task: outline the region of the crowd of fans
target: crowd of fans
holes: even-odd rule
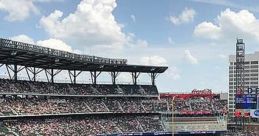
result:
[[[45,119],[8,121],[0,122],[0,135],[70,135],[94,135],[143,132],[153,132],[164,131],[163,125],[161,123],[161,119],[156,114],[162,112],[172,112],[181,114],[191,112],[194,114],[215,113],[222,113],[227,111],[227,102],[216,98],[198,97],[192,97],[185,99],[181,98],[177,98],[173,100],[164,99],[160,99],[156,97],[150,97],[146,95],[159,95],[156,86],[146,85],[101,85],[79,84],[54,83],[23,81],[17,81],[2,79],[0,79],[0,117],[17,116],[21,117],[25,115],[38,116],[58,115],[71,114],[70,116],[78,116],[74,114],[90,114],[83,118],[66,117],[49,119]],[[106,113],[127,113],[122,116],[118,116]],[[90,95],[86,97],[75,97],[72,95]],[[135,113],[150,113],[146,116],[137,114]],[[48,94],[52,96],[44,95],[40,96],[36,94]],[[135,97],[134,95],[143,96],[141,97]],[[120,97],[125,95],[129,97]],[[112,97],[106,95],[114,95]],[[13,93],[16,95],[9,95]]]
[[[238,129],[240,130],[229,130],[225,133],[222,135],[227,136],[258,136],[259,132],[259,130],[251,129],[253,130],[249,129],[244,129],[246,130],[242,129]]]
[[[68,97],[55,97],[33,96],[29,97],[9,96],[2,96],[0,99],[0,116],[19,115],[31,115],[54,114],[69,114],[80,113],[84,114],[103,113],[150,113],[171,112],[174,108],[174,114],[180,114],[207,115],[222,114],[226,113],[227,109],[227,102],[217,99],[199,98],[181,99],[177,99],[173,101],[167,101],[163,99],[145,98],[140,98],[132,97],[128,98],[124,97]]]
[[[171,112],[173,106],[175,114],[208,114],[225,113],[227,110],[227,102],[222,100],[214,99],[210,100],[205,98],[196,98],[189,100],[175,100],[173,104],[165,100],[161,99],[162,100],[147,98],[127,98],[123,97],[119,98],[117,97],[113,98],[93,97],[80,98],[68,97],[30,97],[8,96],[0,97],[0,116],[17,115],[38,115],[45,114],[78,113],[88,113],[88,114],[104,112],[117,113],[150,113],[167,112]]]
[[[226,100],[221,100],[217,98],[213,99],[212,100],[212,104],[215,110],[220,112],[225,113],[228,111],[228,107],[227,109],[228,105],[228,101]]]
[[[49,114],[72,113],[96,113],[101,112],[124,113],[152,113],[163,112],[167,111],[167,105],[166,101],[160,101],[156,99],[124,98],[87,98],[89,97],[83,98],[75,98],[67,97],[61,98],[53,97],[55,98],[39,97],[30,97],[24,98],[16,96],[16,97],[11,96],[7,97],[0,97],[0,116],[19,115],[34,115]]]
[[[227,108],[227,100],[220,100],[219,98],[215,97],[212,98],[208,97],[191,97],[187,98],[175,98],[174,100],[170,99],[166,99],[168,102],[170,106],[169,107],[170,110],[174,110],[176,114],[226,114],[228,109]]]
[[[11,121],[3,122],[0,126],[0,130],[6,130],[3,135],[50,135],[48,136],[57,135],[68,135],[66,136],[75,135],[81,135],[90,136],[101,135],[126,133],[147,132],[158,132],[165,131],[160,121],[159,116],[155,115],[143,116],[145,115],[133,115],[131,116],[118,116],[102,117],[90,116],[82,118],[74,118],[68,117],[68,118],[42,119],[31,120],[17,121]]]
[[[99,85],[81,84],[77,84],[57,83],[53,84],[53,83],[42,82],[20,81],[16,81],[5,79],[0,79],[0,93],[27,93],[44,94],[48,94],[69,95],[158,95],[158,91],[156,87],[157,86],[147,85],[139,85],[135,86],[129,85]]]

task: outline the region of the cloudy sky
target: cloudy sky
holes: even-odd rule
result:
[[[129,63],[133,64],[156,65],[170,66],[166,73],[160,75],[157,80],[158,89],[162,92],[182,91],[187,92],[195,88],[199,89],[210,88],[218,92],[224,92],[228,91],[228,55],[234,54],[236,38],[244,38],[246,45],[246,50],[249,54],[259,49],[259,7],[256,0],[191,0],[161,0],[157,1],[143,0],[57,0],[0,0],[0,37],[36,44],[47,47],[78,53],[117,58],[127,58]],[[128,76],[122,75],[120,79],[125,80],[129,79]],[[146,81],[147,75],[143,75],[142,80]]]

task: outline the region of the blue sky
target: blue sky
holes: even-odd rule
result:
[[[201,89],[210,88],[217,92],[228,92],[228,55],[234,54],[235,48],[236,37],[244,38],[246,45],[246,52],[251,53],[258,50],[259,34],[259,8],[255,0],[248,1],[244,0],[161,0],[157,1],[143,0],[81,0],[4,0],[0,0],[0,36],[6,38],[26,42],[77,53],[96,55],[115,58],[127,58],[131,64],[157,65],[164,65],[169,66],[168,71],[157,78],[157,84],[160,92],[188,92],[194,89]],[[129,75],[121,74],[120,81],[129,81]],[[143,75],[140,80],[146,83],[148,75]],[[108,80],[108,77],[103,76],[102,80]]]

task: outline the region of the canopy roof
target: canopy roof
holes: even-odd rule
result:
[[[89,71],[120,72],[131,72],[154,73],[162,73],[166,71],[168,67],[158,66],[131,65],[128,65],[126,59],[115,59],[99,57],[95,56],[81,55],[53,49],[43,47],[35,45],[29,44],[24,43],[0,38],[0,64],[14,64],[29,67],[33,67],[47,69],[75,70],[85,71]]]

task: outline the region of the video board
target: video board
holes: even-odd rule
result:
[[[236,107],[234,108],[239,109],[256,109],[257,107],[257,96],[259,92],[259,88],[249,88],[242,94],[236,94],[235,99],[235,103]]]

